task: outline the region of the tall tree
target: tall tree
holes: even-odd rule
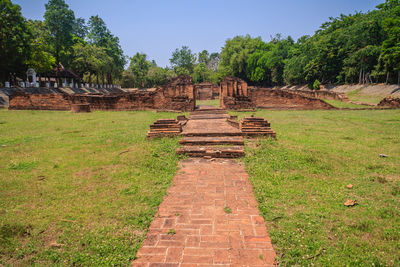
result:
[[[20,6],[14,4],[9,0],[0,0],[0,76],[3,83],[10,78],[10,74],[22,74],[25,70],[27,61],[29,60],[31,51],[31,44],[32,34],[27,24],[26,20],[22,17]]]
[[[383,21],[383,25],[384,29],[387,34],[387,39],[383,42],[382,47],[382,52],[380,57],[384,62],[385,70],[388,72],[393,71],[397,72],[397,82],[400,86],[400,5],[399,1],[391,1],[390,4],[394,6],[390,16]]]
[[[51,34],[50,37],[50,41],[53,47],[54,51],[54,56],[56,60],[57,64],[61,62],[66,60],[66,56],[72,47],[72,36],[74,28],[75,22],[75,18],[74,13],[65,2],[64,0],[49,0],[49,2],[45,5],[46,9],[44,16],[46,24]]]
[[[210,60],[210,56],[207,50],[203,50],[203,51],[199,53],[198,58],[198,63],[204,63],[205,65],[209,65],[208,64]]]
[[[32,21],[27,21],[32,31],[33,35],[32,41],[31,39],[33,49],[32,50],[32,54],[30,59],[28,62],[28,66],[34,69],[39,75],[50,72],[56,64],[56,59],[51,53],[51,48],[48,43],[49,37],[50,37],[50,33],[48,29],[43,21]]]
[[[126,60],[125,56],[123,55],[123,51],[119,43],[119,38],[112,35],[105,23],[99,16],[93,16],[89,18],[88,27],[88,32],[87,37],[90,43],[95,45],[101,47],[105,48],[107,55],[111,57],[113,61],[109,68],[109,72],[106,74],[107,82],[112,85],[114,77],[120,77],[123,71]]]
[[[177,73],[178,74],[185,74],[190,75],[193,71],[194,65],[196,58],[195,54],[192,53],[188,46],[182,46],[181,50],[177,48],[173,53],[170,62],[173,67]]]
[[[131,59],[129,70],[133,73],[135,82],[134,85],[136,87],[145,87],[146,82],[146,78],[150,68],[153,65],[147,59],[147,54],[137,52]]]

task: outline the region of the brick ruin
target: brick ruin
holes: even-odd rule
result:
[[[400,98],[392,97],[386,97],[378,103],[378,106],[383,107],[396,108],[400,108]]]
[[[227,77],[220,83],[220,104],[222,108],[237,110],[251,109],[256,107],[261,108],[288,109],[331,109],[335,107],[316,97],[309,97],[307,93],[299,92],[292,90],[285,90],[266,88],[248,87],[246,82],[236,77]]]
[[[309,97],[299,94],[295,91],[291,90],[281,90],[266,88],[260,88],[252,87],[248,89],[248,96],[257,108],[274,109],[299,109],[303,110],[322,109],[333,109],[334,107],[326,102],[320,99]]]
[[[14,110],[71,110],[72,104],[88,104],[91,110],[145,110],[150,109],[188,111],[195,109],[195,97],[196,95],[191,76],[179,76],[166,85],[154,90],[139,90],[127,93],[118,93],[106,95],[98,94],[67,94],[63,93],[53,94],[31,94],[20,92],[10,96],[9,109]]]
[[[298,90],[249,87],[245,81],[235,77],[227,77],[221,82],[217,92],[217,85],[210,83],[205,83],[194,85],[191,77],[182,75],[174,79],[169,83],[161,87],[155,89],[111,92],[107,94],[95,93],[77,93],[55,92],[41,93],[23,92],[19,91],[9,96],[9,109],[42,110],[71,110],[73,104],[88,105],[90,110],[152,110],[191,111],[195,110],[197,99],[214,99],[219,93],[220,105],[222,108],[235,110],[244,110],[257,108],[286,109],[331,109],[335,107],[316,97],[307,96],[311,93]]]
[[[250,109],[255,107],[254,103],[251,100],[248,96],[248,90],[247,83],[239,78],[228,76],[220,83],[220,93],[219,91],[220,99],[220,105],[222,108],[229,109],[237,110]]]
[[[197,93],[197,99],[200,100],[211,100],[216,99],[219,95],[219,89],[218,85],[215,84],[210,82],[204,82],[195,85],[195,89]]]
[[[324,99],[347,101],[349,100],[346,94],[331,91],[323,90],[298,90],[286,89],[282,89],[293,93],[307,97],[313,98]]]

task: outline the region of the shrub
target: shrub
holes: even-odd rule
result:
[[[320,89],[320,85],[321,85],[319,81],[320,80],[315,80],[313,86],[313,90],[319,90]]]

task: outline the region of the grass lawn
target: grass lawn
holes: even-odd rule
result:
[[[215,99],[213,100],[197,100],[196,103],[197,107],[199,105],[204,105],[215,106],[219,107],[220,105],[220,101],[219,99]]]
[[[371,109],[376,108],[375,106],[371,106],[354,104],[353,103],[337,100],[328,100],[324,99],[324,101],[328,103],[337,108],[352,109]]]
[[[277,133],[277,141],[269,139],[248,140],[245,161],[259,206],[261,212],[267,222],[268,230],[282,266],[400,266],[400,110],[320,111],[269,111],[265,110],[251,113],[235,113],[240,117],[252,114],[268,119]],[[349,199],[358,200],[358,206],[346,207],[342,204]],[[345,187],[349,184],[353,184],[352,190]],[[387,154],[387,158],[380,157],[379,154]]]
[[[102,265],[129,265],[146,234],[147,229],[176,171],[178,158],[175,153],[178,139],[162,139],[147,141],[145,135],[149,125],[158,118],[172,118],[178,114],[150,112],[96,112],[85,114],[50,111],[14,111],[0,110],[0,265]],[[256,139],[247,141],[245,161],[261,212],[265,219],[281,265],[354,266],[400,265],[400,127],[400,110],[383,110],[279,111],[263,110],[249,113],[235,113],[241,117],[252,114],[267,118],[278,135],[278,140]],[[348,208],[342,204],[348,199],[358,200],[358,205]],[[384,159],[378,156],[382,153],[390,156]],[[346,184],[352,184],[354,189],[347,189]]]
[[[149,111],[127,112],[96,112],[85,114],[74,114],[70,112],[44,111],[10,111],[2,109],[0,113],[0,266],[7,265],[13,266],[30,265],[94,266],[117,265],[129,266],[145,236],[149,225],[177,169],[177,157],[174,151],[178,145],[177,139],[162,139],[147,141],[145,136],[150,124],[158,118],[173,118],[178,114],[158,113]]]
[[[361,93],[361,89],[358,89],[347,93],[347,95],[350,100],[364,103],[377,104],[385,97],[380,96],[368,95]]]

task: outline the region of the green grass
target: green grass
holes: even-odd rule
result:
[[[361,93],[361,90],[363,89],[358,89],[347,93],[348,98],[352,101],[363,102],[361,103],[377,104],[385,97],[380,96],[368,95]]]
[[[220,105],[220,101],[219,99],[215,99],[213,100],[197,100],[196,103],[197,107],[199,105],[204,105],[215,106],[219,107]]]
[[[2,109],[0,113],[0,193],[0,266],[53,265],[70,266],[75,265],[82,266],[129,265],[140,245],[177,168],[178,159],[174,151],[178,144],[177,139],[159,139],[147,141],[145,136],[150,124],[158,118],[174,118],[176,114],[149,112],[96,112],[85,114],[74,114],[70,112],[42,111],[10,111]]]
[[[348,102],[337,100],[325,100],[327,99],[323,100],[328,103],[337,108],[352,109],[368,109],[366,108],[372,109],[377,107],[372,106],[362,105],[355,104]]]
[[[159,118],[173,118],[176,114],[148,112],[96,112],[85,114],[49,111],[0,111],[0,265],[37,265],[80,266],[129,265],[146,234],[149,225],[177,169],[176,139],[159,139],[147,141],[145,135],[150,123]],[[396,266],[400,265],[400,130],[400,110],[320,111],[273,111],[265,110],[248,113],[237,112],[238,117],[253,115],[265,117],[272,123],[272,127],[278,134],[278,140],[262,139],[247,140],[245,163],[262,213],[282,266],[344,266]],[[348,208],[342,204],[348,199],[358,200],[358,205]],[[354,189],[347,189],[346,184],[352,184]],[[378,154],[387,154],[388,158],[381,158]]]
[[[265,139],[248,140],[245,161],[259,206],[259,208],[267,223],[268,230],[282,266],[400,266],[400,110],[380,110],[342,111],[259,111],[252,113],[236,113],[240,117],[252,115],[261,116],[270,121],[273,129],[278,133],[277,140]],[[358,206],[346,207],[342,204],[348,199],[358,200]],[[381,153],[390,156],[387,158],[378,157]],[[346,184],[353,184],[353,189],[346,188]]]

